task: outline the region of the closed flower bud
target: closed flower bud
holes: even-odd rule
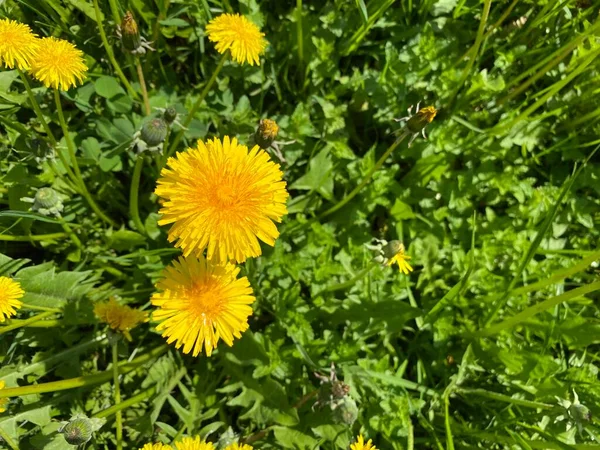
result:
[[[355,401],[349,396],[345,396],[342,400],[337,403],[336,407],[332,411],[332,418],[335,423],[349,425],[347,426],[352,426],[358,417],[358,408]]]
[[[278,135],[279,127],[275,121],[268,119],[262,119],[259,123],[258,129],[255,134],[255,141],[261,148],[266,149],[270,147]]]
[[[37,212],[43,215],[60,215],[64,208],[62,201],[58,193],[53,189],[49,187],[38,189],[33,200],[33,205],[31,209],[35,212]]]
[[[103,426],[106,421],[105,419],[89,418],[82,414],[75,414],[69,422],[62,422],[63,426],[58,431],[63,434],[65,439],[69,444],[78,446],[87,443],[92,437],[93,433],[99,430]]]
[[[429,106],[423,108],[419,110],[413,115],[409,118],[406,124],[407,128],[412,133],[418,133],[422,131],[425,127],[427,125],[432,122],[436,115],[437,111],[434,106]]]
[[[169,125],[171,125],[176,119],[178,114],[175,108],[173,107],[169,107],[164,110],[163,117],[164,121]]]
[[[163,143],[166,137],[168,128],[165,120],[160,118],[156,118],[149,121],[144,124],[141,130],[141,140],[145,142],[149,147],[155,147]]]
[[[139,31],[138,26],[131,12],[127,11],[123,18],[121,25],[121,38],[123,46],[126,50],[134,54],[138,52],[141,47],[142,49],[142,43]]]

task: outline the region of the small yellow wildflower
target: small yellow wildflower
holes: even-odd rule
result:
[[[8,398],[1,398],[0,401],[0,413],[2,413],[6,411],[6,405],[8,404],[9,400]],[[0,380],[0,390],[5,388],[5,382],[4,380]]]
[[[30,66],[31,61],[36,55],[39,43],[39,39],[32,32],[29,26],[9,19],[0,19],[0,64],[11,69],[17,67],[22,70],[28,70]]]
[[[176,450],[215,450],[213,443],[202,440],[198,435],[194,437],[188,437],[184,438],[180,441],[175,443]]]
[[[117,303],[115,299],[111,298],[108,302],[97,303],[94,308],[94,312],[100,321],[108,324],[111,329],[119,331],[125,336],[128,341],[132,340],[129,331],[141,323],[147,321],[147,313],[132,308],[128,306]]]
[[[22,302],[18,299],[23,298],[24,292],[19,283],[7,277],[3,276],[0,279],[0,323],[5,321],[6,318],[16,315],[16,310],[22,307]]]
[[[74,45],[67,41],[53,37],[39,39],[39,48],[36,56],[31,62],[31,72],[33,76],[47,87],[66,91],[72,86],[76,86],[78,82],[82,83],[85,78],[88,68],[85,63],[83,57],[83,52],[77,49]]]
[[[392,241],[383,249],[388,259],[387,264],[389,266],[394,265],[392,264],[397,263],[400,271],[405,274],[408,274],[414,270],[407,261],[412,258],[405,254],[405,248],[403,244],[399,241]]]
[[[247,444],[243,444],[235,443],[226,447],[225,450],[253,450],[253,447]]]
[[[259,58],[267,46],[267,42],[264,38],[264,33],[261,33],[259,28],[245,17],[238,14],[222,14],[209,22],[206,29],[209,40],[216,43],[216,50],[223,55],[229,49],[234,60],[240,63],[246,62],[251,65],[260,65]]]
[[[353,450],[377,450],[377,448],[372,444],[372,440],[369,439],[368,442],[365,443],[362,435],[359,435],[356,442],[350,445],[350,449]]]
[[[172,447],[168,445],[160,443],[148,443],[138,450],[172,450]]]

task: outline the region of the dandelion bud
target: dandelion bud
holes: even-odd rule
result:
[[[273,142],[276,138],[279,130],[279,127],[275,121],[268,119],[262,119],[259,123],[258,129],[255,134],[255,141],[261,148],[266,149],[270,147]]]
[[[169,107],[164,110],[163,117],[164,121],[169,125],[171,125],[176,119],[178,114],[175,108],[173,107]]]
[[[416,113],[409,118],[406,124],[407,129],[412,133],[418,133],[422,131],[425,127],[427,125],[432,122],[436,115],[437,111],[434,106],[429,106],[418,110]]]
[[[32,210],[43,215],[60,215],[64,208],[62,201],[58,193],[53,189],[49,187],[38,189],[33,200]]]
[[[61,431],[65,439],[69,444],[74,445],[81,445],[87,443],[92,437],[93,429],[89,419],[85,418],[78,418],[73,420],[72,420],[63,427]]]
[[[124,16],[121,25],[121,40],[124,48],[128,51],[135,54],[142,48],[142,43],[139,31],[138,26],[131,12],[127,11]]]
[[[392,258],[400,252],[405,250],[404,246],[402,242],[398,240],[393,240],[383,246],[382,250],[384,258],[390,259]]]
[[[155,147],[163,143],[166,137],[167,133],[167,124],[164,120],[160,118],[156,118],[149,121],[144,124],[141,130],[141,140],[145,142],[149,147]]]
[[[358,417],[358,408],[355,401],[351,397],[347,396],[340,401],[332,411],[332,418],[335,423],[349,425],[347,426],[352,426]]]

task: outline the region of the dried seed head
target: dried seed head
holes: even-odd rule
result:
[[[269,148],[278,135],[279,127],[275,121],[268,119],[262,119],[259,123],[259,125],[255,134],[255,141],[257,145],[264,149]]]
[[[49,187],[38,189],[34,198],[32,210],[43,215],[60,215],[64,208],[62,201],[58,193],[53,189]]]
[[[141,140],[145,142],[149,147],[155,147],[163,143],[166,137],[167,131],[167,123],[161,118],[156,118],[149,121],[144,124],[141,130]]]
[[[132,53],[137,53],[142,46],[141,38],[139,32],[138,26],[131,12],[127,11],[124,16],[121,25],[121,40],[124,48],[128,51]]]

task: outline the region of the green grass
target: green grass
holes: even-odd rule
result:
[[[10,399],[0,417],[0,448],[64,450],[72,448],[58,429],[76,413],[100,420],[86,449],[138,449],[148,442],[172,443],[197,434],[221,447],[231,435],[260,449],[347,449],[361,432],[380,449],[600,449],[599,321],[600,161],[597,151],[600,120],[598,57],[599,0],[580,1],[370,0],[281,1],[155,0],[8,0],[0,5],[0,15],[26,23],[39,35],[66,38],[84,52],[90,69],[85,83],[58,96],[38,82],[3,67],[0,76],[0,275],[15,277],[26,292],[23,307],[13,319],[0,324],[0,398]],[[93,303],[112,298],[152,313],[150,299],[161,272],[179,253],[167,240],[168,227],[157,226],[159,202],[153,191],[166,158],[201,139],[230,135],[251,146],[260,118],[274,119],[280,126],[278,139],[290,199],[275,247],[263,246],[263,255],[240,265],[256,296],[248,331],[230,347],[221,342],[212,356],[191,357],[165,343],[151,320],[131,330],[133,340],[115,343],[110,331],[94,316]],[[207,22],[223,12],[240,12],[261,27],[269,44],[259,66],[240,65],[218,54],[204,32]],[[173,105],[185,130],[174,124],[164,144],[165,156],[147,151],[138,156],[131,145],[143,124]],[[373,239],[402,240],[415,270],[408,276],[374,262],[368,246]],[[136,58],[124,53],[116,33],[115,19],[131,9],[143,34],[155,50]],[[419,102],[439,109],[424,138],[397,140],[403,126],[393,121]],[[64,208],[59,216],[30,208],[37,188],[57,190]],[[333,409],[328,389],[314,373],[330,377],[331,363],[348,390]],[[145,82],[151,115],[146,116],[140,71]],[[119,375],[119,395],[115,401],[114,376]]]

